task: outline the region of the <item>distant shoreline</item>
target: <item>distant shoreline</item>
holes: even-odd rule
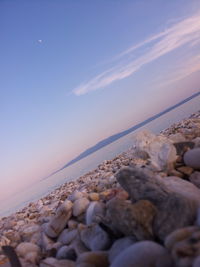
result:
[[[55,174],[64,169],[72,165],[82,159],[88,156],[102,148],[114,142],[124,136],[125,136],[141,127],[158,118],[189,101],[200,95],[200,92],[198,92],[186,98],[185,99],[155,115],[148,118],[142,122],[135,125],[131,127],[126,130],[113,135],[109,137],[104,139],[93,146],[89,148],[70,161],[65,165],[56,171],[52,173],[46,177],[40,180],[44,180]]]

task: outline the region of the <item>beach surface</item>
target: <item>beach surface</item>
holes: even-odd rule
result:
[[[96,168],[74,181],[67,182],[46,196],[11,215],[0,219],[0,266],[19,266],[16,262],[22,266],[72,266],[87,267],[156,266],[200,266],[200,217],[198,213],[200,205],[200,110],[187,118],[156,135],[147,131],[137,133],[129,150],[110,160],[106,160]],[[9,265],[13,261],[15,265]]]

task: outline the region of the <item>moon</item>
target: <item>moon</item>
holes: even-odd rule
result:
[[[37,41],[40,43],[42,43],[42,40],[40,39]]]

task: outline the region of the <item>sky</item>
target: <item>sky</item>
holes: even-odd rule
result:
[[[0,151],[0,183],[3,190],[1,198],[13,193],[21,188],[48,175],[62,166],[83,151],[101,140],[111,135],[124,130],[199,91],[200,57],[200,0],[177,0],[173,1],[155,0],[103,0],[99,1],[91,0],[0,0],[0,7]]]

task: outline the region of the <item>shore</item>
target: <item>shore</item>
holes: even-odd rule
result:
[[[22,266],[39,266],[43,267],[52,266],[106,267],[137,266],[165,266],[196,267],[200,266],[200,215],[198,218],[198,209],[200,205],[200,111],[163,131],[158,136],[148,132],[139,133],[133,141],[133,147],[111,160],[106,160],[95,169],[74,181],[66,183],[46,196],[15,213],[0,220],[0,247],[7,246],[15,249]],[[5,256],[1,247],[0,254],[0,266],[10,266],[9,259],[13,257],[11,251]]]

